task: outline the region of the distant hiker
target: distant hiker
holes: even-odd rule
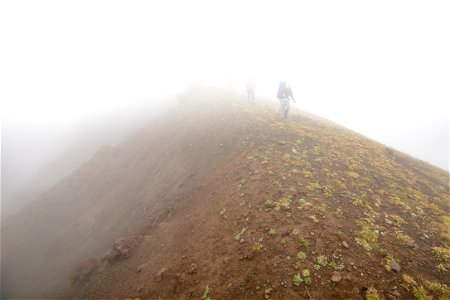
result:
[[[247,84],[247,90],[248,100],[249,104],[251,102],[255,103],[254,95],[255,89],[255,84],[253,80],[254,79],[249,79],[248,83]]]
[[[295,97],[294,99],[292,89],[290,86],[286,81],[281,81],[278,88],[277,97],[280,101],[280,113],[282,117],[286,119],[290,108],[290,99],[292,99],[294,103],[296,102]]]

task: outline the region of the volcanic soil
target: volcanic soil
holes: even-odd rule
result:
[[[448,297],[449,240],[448,231],[448,173],[321,119],[294,112],[286,122],[277,116],[276,107],[264,104],[227,103],[226,99],[210,99],[211,108],[202,101],[183,103],[190,108],[179,113],[177,125],[190,133],[170,134],[167,138],[179,141],[172,153],[189,153],[216,164],[205,169],[197,168],[190,171],[202,179],[172,202],[153,214],[144,215],[149,224],[124,247],[126,254],[119,250],[121,241],[116,242],[113,254],[99,259],[99,265],[80,283],[76,283],[75,296],[91,298],[194,299],[352,299]],[[177,168],[168,156],[163,160],[162,167]],[[203,120],[196,117],[196,107],[207,115]]]
[[[260,98],[256,104],[249,104],[220,91],[189,91],[179,97],[179,102],[175,108],[117,147],[105,147],[85,165],[46,194],[35,206],[50,205],[59,198],[62,215],[70,202],[70,222],[57,217],[64,225],[77,221],[80,226],[75,237],[70,228],[61,229],[52,239],[52,243],[67,243],[75,254],[69,256],[60,254],[64,249],[55,249],[56,262],[64,262],[70,273],[70,285],[56,295],[64,298],[121,299],[426,299],[448,299],[450,259],[449,208],[449,173],[318,117],[292,109],[286,121],[277,116],[277,104]],[[37,220],[29,214],[36,224],[45,224],[45,218]],[[68,201],[59,195],[73,193]]]

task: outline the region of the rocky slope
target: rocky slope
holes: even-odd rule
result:
[[[259,103],[255,106],[230,100],[224,93],[203,90],[180,96],[180,106],[120,145],[101,149],[90,161],[45,194],[34,205],[11,220],[3,235],[8,246],[2,262],[4,295],[68,297],[73,298],[211,299],[407,299],[448,298],[449,241],[449,173],[377,143],[325,120],[303,113],[292,113],[288,122],[278,119],[275,105]]]

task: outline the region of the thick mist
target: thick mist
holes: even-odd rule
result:
[[[107,112],[99,112],[82,115],[69,121],[53,120],[15,120],[5,119],[2,123],[2,175],[3,181],[2,210],[5,215],[13,213],[67,175],[71,173],[87,161],[104,145],[114,146],[123,141],[143,126],[149,123],[160,114],[174,104],[174,98],[164,97],[158,99],[151,99],[129,104],[125,107]]]
[[[2,2],[0,16],[1,50],[1,80],[2,118],[22,127],[44,122],[53,128],[69,128],[69,124],[78,124],[85,116],[119,111],[128,104],[173,94],[192,80],[225,87],[230,86],[243,93],[249,76],[255,79],[257,95],[275,97],[277,82],[284,79],[290,81],[300,108],[329,119],[381,142],[448,170],[448,151],[449,91],[446,86],[450,79],[449,45],[444,37],[450,25],[445,13],[448,2],[425,3],[414,1],[363,3],[356,1],[313,3],[298,3],[294,1],[283,1],[276,3],[244,2],[211,3],[207,1],[151,3],[140,1],[129,4],[105,1],[68,3],[49,1],[37,3],[30,1],[23,5],[12,2]],[[15,158],[24,164],[28,158]],[[41,143],[44,147],[46,137],[42,136]]]
[[[139,1],[51,1],[0,1],[0,106],[1,128],[1,204],[2,222],[7,217],[18,228],[25,224],[27,214],[45,220],[30,239],[18,239],[2,224],[2,243],[7,232],[15,245],[10,253],[20,250],[31,261],[31,255],[50,261],[58,251],[68,255],[70,261],[59,260],[68,266],[87,253],[92,254],[125,233],[123,221],[133,223],[133,215],[119,206],[132,203],[139,212],[142,195],[136,195],[132,202],[121,201],[122,190],[112,196],[98,186],[114,188],[114,180],[127,180],[120,171],[125,167],[139,185],[145,171],[157,172],[158,156],[135,148],[112,173],[102,174],[101,166],[80,168],[97,153],[107,161],[114,161],[115,150],[103,145],[116,146],[172,108],[178,93],[194,82],[227,90],[244,98],[247,81],[251,78],[256,82],[256,106],[260,97],[267,97],[277,104],[276,93],[279,80],[287,80],[292,86],[298,109],[323,117],[377,141],[449,171],[450,45],[447,38],[450,25],[448,1],[331,1],[309,2],[287,1]],[[47,190],[55,197],[55,211],[37,212],[22,209]],[[176,186],[168,186],[172,175],[141,184],[154,190],[148,190],[148,200],[155,195],[163,199],[168,189],[175,193]],[[19,270],[14,279],[27,273],[31,291],[36,282],[26,266],[14,264],[23,261],[20,255],[13,260],[2,254],[2,261],[9,263],[9,271]],[[64,240],[67,233],[74,234],[73,247],[66,250],[69,244],[47,245],[39,237],[55,231],[54,241]],[[97,197],[106,203],[114,197],[116,214],[103,214],[104,208],[88,206]],[[71,198],[79,200],[74,223],[66,223],[67,228],[57,228],[70,212]],[[68,189],[50,188],[75,171],[84,172],[84,186],[77,186],[77,173],[62,185]],[[149,156],[147,169],[135,174],[130,161],[139,166],[139,156]],[[77,199],[73,187],[90,189],[85,198]],[[124,231],[103,226],[99,220],[107,219]],[[42,252],[32,253],[35,249],[20,246],[39,242]],[[56,277],[60,265],[45,265]],[[172,150],[161,147],[161,157]],[[36,261],[35,273],[39,273],[40,261]],[[18,291],[21,284],[11,279]],[[186,159],[186,166],[196,160]],[[140,136],[142,145],[148,142]],[[176,122],[177,116],[169,115]]]

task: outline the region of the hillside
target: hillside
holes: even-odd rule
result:
[[[377,143],[325,120],[303,113],[292,113],[288,121],[280,120],[276,114],[277,106],[270,104],[247,105],[238,101],[231,103],[224,93],[202,90],[181,95],[179,107],[160,118],[117,147],[104,147],[87,163],[44,194],[29,207],[8,220],[2,236],[2,296],[37,297],[175,299],[334,299],[405,299],[448,298],[450,241],[449,226],[449,173]]]

